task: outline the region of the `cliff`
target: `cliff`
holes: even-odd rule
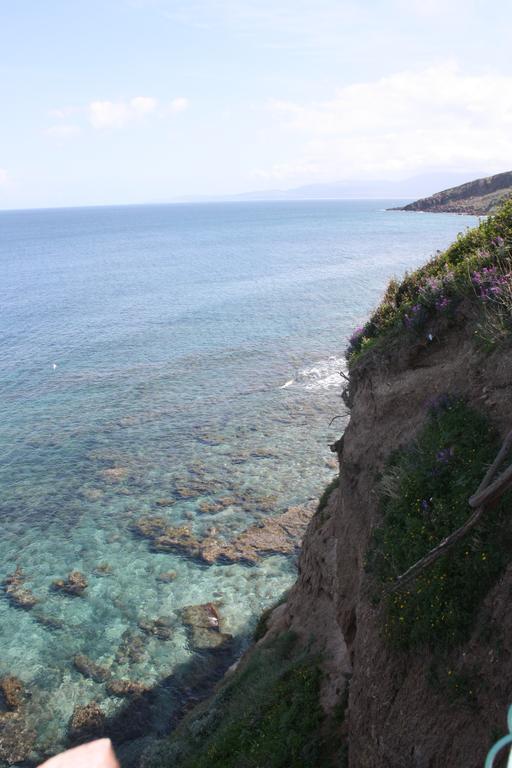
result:
[[[482,216],[494,213],[504,201],[512,196],[512,172],[505,172],[496,175],[475,180],[437,193],[429,197],[421,199],[396,210],[434,212],[450,212],[462,214],[469,214]]]
[[[309,524],[303,543],[297,580],[288,597],[261,622],[258,640],[217,689],[213,697],[190,712],[172,736],[145,752],[141,765],[183,768],[258,767],[439,768],[449,766],[481,767],[490,746],[504,731],[512,677],[512,618],[508,609],[512,590],[510,496],[505,494],[484,509],[483,517],[459,543],[402,588],[395,591],[397,577],[470,517],[469,502],[512,425],[512,203],[508,205],[400,284],[392,281],[382,302],[364,327],[353,333],[347,353],[351,381],[342,396],[351,414],[344,436],[334,446],[340,461],[339,485],[332,490]]]

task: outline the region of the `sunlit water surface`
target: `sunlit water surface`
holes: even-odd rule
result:
[[[0,213],[1,314],[0,319],[1,452],[0,457],[0,580],[21,566],[29,587],[41,602],[31,611],[19,610],[0,594],[1,674],[19,675],[29,690],[28,718],[37,731],[39,751],[62,746],[73,707],[96,700],[111,714],[122,704],[106,694],[105,685],[84,677],[71,665],[74,654],[83,653],[111,669],[114,675],[155,685],[192,657],[184,628],[180,624],[172,641],[144,636],[144,656],[139,662],[116,664],[115,656],[126,629],[137,633],[139,619],[172,616],[182,606],[219,599],[226,629],[244,643],[260,612],[293,583],[296,563],[282,555],[266,558],[256,568],[237,564],[206,567],[183,557],[150,551],[148,542],[134,537],[130,524],[142,514],[161,514],[204,535],[212,526],[227,540],[260,518],[316,497],[333,475],[329,446],[344,424],[330,419],[344,411],[340,398],[343,357],[347,336],[377,302],[389,278],[415,267],[476,220],[469,217],[386,212],[382,201],[319,201],[98,208]],[[71,598],[50,590],[51,582],[76,569],[86,574],[89,585],[83,597]],[[237,501],[216,515],[198,513],[199,503],[228,495]],[[165,728],[175,703],[171,698],[159,708],[154,727]],[[201,495],[180,499],[176,486],[203,485]],[[36,617],[42,614],[62,622],[61,630],[42,625]],[[159,573],[176,570],[174,582],[157,581]],[[157,499],[175,499],[173,507],[157,507]],[[108,576],[95,570],[108,563]]]

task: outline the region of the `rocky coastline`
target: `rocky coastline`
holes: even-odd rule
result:
[[[486,177],[452,188],[436,193],[429,197],[418,200],[401,207],[389,209],[410,212],[453,213],[464,215],[485,216],[490,215],[497,211],[500,205],[512,196],[512,172],[505,172],[494,176]]]

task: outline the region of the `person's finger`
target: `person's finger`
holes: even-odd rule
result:
[[[110,739],[101,739],[80,746],[67,751],[51,758],[42,764],[39,768],[119,768],[119,764],[115,756]]]

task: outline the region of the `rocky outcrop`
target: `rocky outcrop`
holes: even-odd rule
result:
[[[193,558],[207,564],[218,562],[256,564],[262,557],[274,554],[289,555],[298,550],[300,542],[314,509],[314,504],[292,507],[278,515],[266,517],[244,531],[231,542],[225,542],[212,534],[204,538],[197,537],[188,526],[173,526],[162,516],[143,516],[134,523],[133,528],[135,533],[150,540],[152,549],[162,552],[173,552]]]
[[[109,694],[118,697],[127,697],[140,696],[147,693],[152,689],[145,684],[135,681],[123,679],[121,680],[110,680],[106,687]]]
[[[26,698],[23,683],[17,677],[11,675],[0,678],[0,762],[4,762],[9,765],[20,763],[31,755],[36,741],[36,735],[34,731],[26,722],[24,708]]]
[[[96,682],[105,682],[110,676],[110,672],[109,668],[96,663],[84,654],[78,654],[74,656],[73,662],[74,668],[85,677],[90,678]]]
[[[139,634],[127,628],[123,634],[122,639],[115,656],[115,663],[121,665],[123,664],[138,663],[143,660],[145,653],[145,643],[143,637]]]
[[[105,734],[106,718],[105,714],[99,705],[95,701],[83,706],[77,706],[74,710],[68,726],[68,735],[71,743],[76,744],[97,738],[101,738]]]
[[[17,713],[0,714],[0,761],[4,762],[8,765],[15,765],[29,758],[33,752],[36,740],[36,734],[34,730],[28,726],[22,717]]]
[[[0,711],[18,711],[22,705],[23,697],[23,685],[17,677],[13,676],[7,676],[0,679]]]
[[[24,585],[26,578],[21,568],[18,566],[13,573],[6,578],[4,582],[4,587],[6,595],[9,601],[14,607],[26,610],[32,609],[39,601],[32,592]]]
[[[207,604],[188,606],[181,609],[180,614],[187,631],[191,648],[195,650],[215,649],[224,648],[232,642],[232,635],[225,633],[221,630],[221,617],[218,611],[216,604],[212,603]]]
[[[325,508],[313,517],[305,534],[298,569],[298,577],[285,602],[273,611],[267,622],[268,632],[260,642],[266,642],[271,638],[288,631],[294,632],[302,644],[323,659],[322,664],[324,673],[321,700],[326,711],[332,711],[339,701],[351,672],[348,650],[342,630],[338,623],[336,602],[338,557],[335,533],[335,516],[339,501],[339,492],[337,488],[331,495]]]
[[[139,620],[138,625],[141,630],[148,635],[154,636],[161,640],[169,640],[173,637],[175,630],[175,622],[172,617],[162,616],[155,619],[150,619],[144,618]]]
[[[78,571],[72,571],[65,580],[63,579],[55,580],[52,584],[52,589],[55,591],[59,591],[71,596],[82,596],[88,585],[85,575]]]
[[[427,198],[421,199],[405,206],[394,210],[436,212],[449,212],[474,215],[487,215],[493,213],[504,201],[512,196],[512,171],[480,179],[452,188],[439,192]]]

